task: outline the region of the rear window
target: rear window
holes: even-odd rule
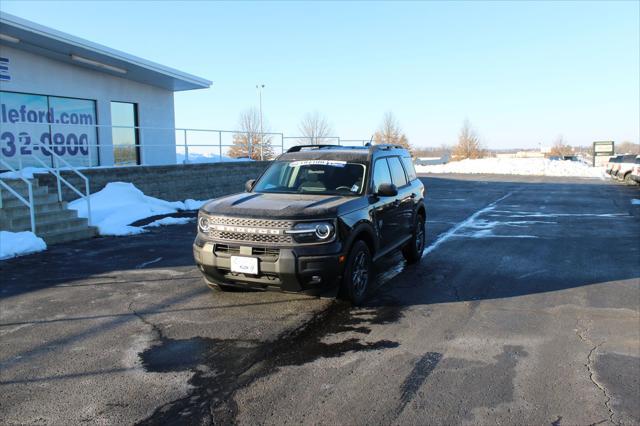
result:
[[[407,184],[407,181],[405,173],[399,158],[397,157],[388,157],[387,160],[388,160],[391,173],[392,181],[397,187],[401,187]]]
[[[404,166],[406,173],[410,182],[416,179],[417,177],[413,162],[411,158],[412,157],[402,157],[402,162]]]

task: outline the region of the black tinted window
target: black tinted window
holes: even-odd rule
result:
[[[402,157],[402,161],[404,166],[405,171],[408,177],[409,181],[414,181],[417,177],[412,159],[409,157]]]
[[[625,155],[623,158],[622,162],[627,163],[633,163],[635,160],[636,156],[634,155]]]
[[[378,191],[378,186],[385,183],[392,183],[389,168],[385,159],[378,159],[375,163],[374,169],[373,182],[373,191],[376,192]]]
[[[398,188],[407,184],[405,173],[399,158],[397,157],[389,157],[388,160],[392,178],[392,181]]]

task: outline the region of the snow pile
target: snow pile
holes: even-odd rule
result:
[[[196,218],[184,217],[167,217],[154,221],[142,227],[147,228],[158,227],[166,225],[176,225],[185,224],[194,220]]]
[[[558,176],[604,178],[604,168],[598,167],[591,167],[581,162],[571,161],[551,160],[540,158],[485,158],[483,159],[467,159],[440,165],[416,165],[416,171],[419,173],[450,173],[473,174],[502,174],[513,175]]]
[[[97,226],[100,234],[117,236],[138,234],[145,231],[142,227],[128,226],[133,222],[153,216],[174,213],[180,210],[185,210],[185,204],[179,201],[175,202],[170,202],[147,196],[131,183],[113,182],[107,184],[102,190],[90,195],[92,225]],[[88,218],[87,204],[83,198],[70,202],[68,207],[77,211],[79,217]]]
[[[206,203],[211,200],[198,200],[188,199],[184,201],[184,206],[183,210],[190,210],[188,211],[194,210],[198,210]]]
[[[28,254],[46,250],[47,246],[43,239],[38,237],[30,231],[18,232],[0,231],[0,260]]]
[[[248,158],[235,158],[224,156],[220,156],[219,154],[207,153],[204,154],[200,153],[189,152],[187,164],[206,163],[226,162],[249,161],[254,161]],[[184,164],[186,156],[182,153],[176,153],[176,164]]]
[[[35,173],[48,173],[48,170],[44,168],[34,167],[25,167],[15,172],[8,171],[6,172],[0,173],[0,178],[9,179],[17,179],[21,178],[29,179],[33,179]]]

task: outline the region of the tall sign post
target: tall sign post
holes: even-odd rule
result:
[[[593,144],[593,156],[592,154],[593,162],[593,166],[601,166],[605,164],[610,157],[614,155],[614,141],[594,141]]]

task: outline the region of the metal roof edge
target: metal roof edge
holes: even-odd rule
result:
[[[0,12],[0,24],[7,25],[37,34],[57,41],[95,52],[96,54],[128,63],[198,86],[201,88],[207,88],[212,85],[212,81],[165,66],[97,43],[59,31],[49,27],[4,12]]]

